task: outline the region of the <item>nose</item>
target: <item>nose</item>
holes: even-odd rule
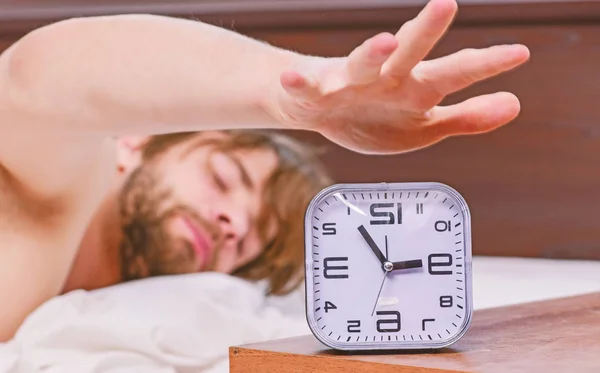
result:
[[[242,211],[236,210],[223,210],[216,213],[216,220],[224,240],[226,244],[238,244],[246,235],[248,233],[249,225],[247,214]]]

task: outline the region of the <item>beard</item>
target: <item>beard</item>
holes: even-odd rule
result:
[[[144,164],[132,172],[122,189],[119,197],[119,205],[121,221],[122,239],[120,245],[121,276],[123,281],[129,281],[153,276],[170,275],[198,272],[198,265],[192,243],[185,239],[169,233],[168,225],[173,219],[182,215],[205,228],[214,236],[218,236],[215,228],[202,219],[194,210],[176,201],[171,190],[160,183],[160,178],[150,164]],[[210,271],[214,268],[218,251],[215,246],[209,263],[203,263],[205,271]]]

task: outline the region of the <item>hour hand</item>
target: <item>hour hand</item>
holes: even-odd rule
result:
[[[419,268],[423,267],[423,263],[421,259],[417,259],[419,260],[412,260],[393,262],[392,265],[392,271],[407,269],[410,269]]]
[[[372,238],[363,225],[362,225],[357,228],[365,240],[370,248],[379,260],[381,262],[382,266],[387,260]]]

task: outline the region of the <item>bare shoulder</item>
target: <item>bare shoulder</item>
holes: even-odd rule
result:
[[[45,217],[51,211],[31,199],[23,198],[19,193],[11,173],[4,167],[0,165],[0,234],[2,241],[0,248],[0,304],[3,304],[3,316],[0,320],[0,342],[4,342],[11,338],[25,318],[36,308],[44,302],[57,294],[67,267],[56,262],[53,257],[59,256],[68,249],[57,250],[56,246],[59,242],[57,234],[52,234],[48,226],[43,225],[48,221]],[[68,256],[63,254],[65,262]],[[45,263],[49,268],[44,268]]]
[[[3,306],[0,321],[0,342],[10,339],[27,316],[43,303],[60,293],[79,245],[79,241],[91,217],[108,189],[114,173],[114,149],[110,146],[100,148],[92,146],[87,149],[67,138],[55,137],[44,141],[30,136],[12,138],[13,144],[3,147],[2,134],[0,127],[0,236],[2,240],[0,247],[0,302]],[[17,143],[27,150],[9,152],[12,145],[15,151]],[[55,187],[44,189],[44,180]],[[28,144],[39,141],[37,148]]]
[[[10,339],[27,316],[42,304],[60,293],[74,257],[77,253],[80,238],[97,206],[107,189],[106,181],[101,179],[103,174],[107,180],[109,174],[93,167],[95,162],[90,162],[88,173],[74,178],[65,193],[49,198],[40,195],[3,166],[0,166],[0,235],[2,239],[0,247],[0,302],[3,306],[0,321],[0,343]],[[36,160],[41,164],[45,160],[41,157]],[[86,154],[73,154],[81,156]]]
[[[7,220],[6,224],[28,229],[48,230],[48,234],[60,235],[66,232],[78,234],[77,229],[70,230],[72,225],[78,226],[94,209],[109,187],[115,172],[116,152],[113,140],[98,132],[77,130],[88,126],[84,119],[93,120],[95,112],[85,115],[69,127],[65,123],[74,121],[71,116],[74,107],[65,103],[65,109],[50,113],[39,111],[39,107],[47,104],[46,94],[37,92],[45,79],[43,74],[23,74],[23,66],[34,57],[27,53],[27,44],[18,41],[0,56],[0,219]],[[0,226],[0,231],[6,229]]]

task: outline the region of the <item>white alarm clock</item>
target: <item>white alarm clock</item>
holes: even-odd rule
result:
[[[471,231],[469,210],[465,200],[455,189],[440,183],[365,183],[359,184],[339,184],[328,187],[315,196],[307,208],[305,219],[306,299],[306,311],[308,324],[315,337],[325,345],[338,350],[379,350],[432,349],[450,346],[467,332],[472,316]]]

